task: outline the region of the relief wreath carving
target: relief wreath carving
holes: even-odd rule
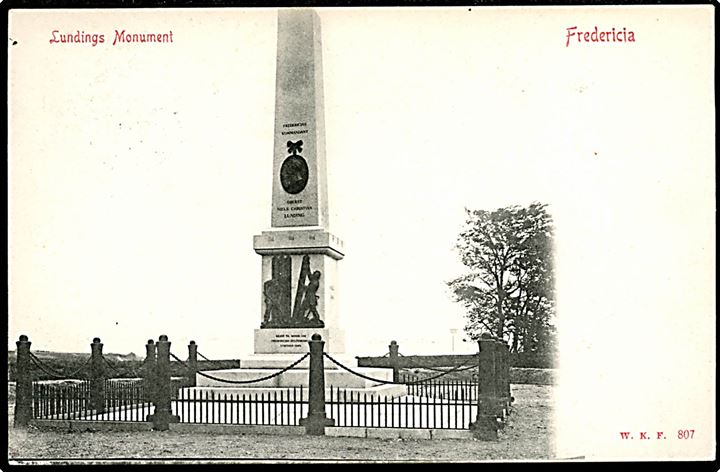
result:
[[[296,142],[288,141],[287,146],[289,155],[283,162],[280,169],[280,180],[283,190],[288,193],[294,195],[303,191],[307,185],[309,177],[309,170],[307,162],[300,154],[302,151],[303,141],[301,140]]]

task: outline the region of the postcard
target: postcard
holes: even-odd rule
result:
[[[279,8],[9,9],[8,58],[9,461],[13,464],[85,461],[537,461],[716,460],[714,11],[711,5],[573,6],[569,7]]]

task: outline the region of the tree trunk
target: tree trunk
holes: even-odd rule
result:
[[[498,339],[503,340],[505,316],[503,309],[504,295],[505,295],[502,286],[499,288],[498,299],[498,303],[497,305],[499,322],[496,335]]]

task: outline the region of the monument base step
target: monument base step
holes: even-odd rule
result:
[[[183,398],[205,398],[212,394],[216,397],[223,395],[223,399],[232,400],[240,399],[244,396],[246,400],[264,397],[268,400],[293,399],[300,399],[300,387],[294,387],[252,387],[216,386],[205,386],[203,387],[188,387],[183,389]],[[367,399],[384,398],[396,398],[408,395],[407,385],[378,385],[372,387],[356,388],[352,387],[340,389],[341,400],[345,397],[358,399],[360,395],[364,395]],[[325,393],[326,402],[337,395],[336,385],[326,386]],[[308,400],[308,387],[303,385],[303,399]]]
[[[302,354],[292,353],[294,354],[254,354],[240,359],[240,368],[245,369],[269,369],[280,370],[292,364],[300,358]],[[347,355],[337,354],[332,354],[332,357],[344,365],[349,367],[355,370],[357,365],[357,359]],[[336,370],[341,368],[327,358],[323,360],[325,370],[331,369]],[[309,356],[300,363],[295,368],[309,369]]]
[[[232,382],[245,382],[266,377],[275,373],[280,369],[244,368],[229,369],[206,371],[196,374],[196,387],[225,387],[229,388],[240,387],[244,388],[285,387],[308,387],[309,369],[294,368],[268,379],[248,384],[232,384]],[[365,388],[376,387],[378,383],[355,375],[344,370],[336,369],[325,369],[325,382],[326,386],[346,388]],[[392,381],[392,369],[370,368],[352,368],[357,372],[369,377],[383,381]],[[209,378],[202,375],[203,373],[214,378]]]

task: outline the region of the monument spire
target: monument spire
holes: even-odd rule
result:
[[[271,222],[273,227],[316,226],[327,228],[329,220],[326,171],[321,30],[319,16],[315,11],[303,9],[280,10],[278,16],[274,153],[273,205]]]
[[[286,9],[278,13],[275,121],[274,131],[271,229],[254,237],[254,250],[262,256],[262,291],[263,307],[259,329],[255,329],[255,353],[306,352],[306,343],[312,334],[320,333],[331,351],[342,352],[344,345],[342,333],[338,328],[336,297],[337,261],[344,257],[341,240],[330,233],[326,167],[321,34],[319,14],[309,9]]]

